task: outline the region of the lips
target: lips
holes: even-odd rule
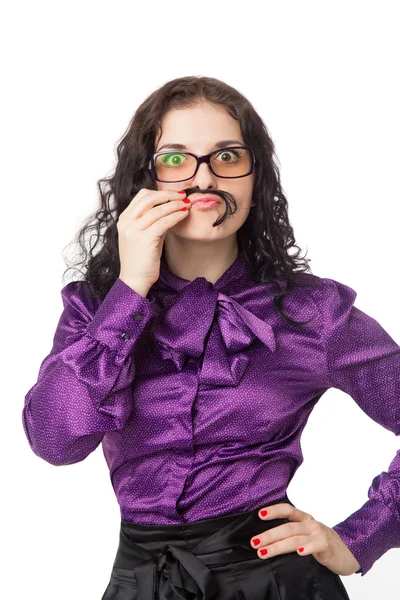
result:
[[[212,194],[203,195],[199,194],[192,194],[194,195],[189,195],[188,198],[192,201],[192,205],[193,204],[199,201],[205,202],[210,201],[221,203],[219,196]]]

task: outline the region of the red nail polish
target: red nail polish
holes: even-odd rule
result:
[[[256,538],[252,540],[253,544],[255,545],[259,545],[261,541],[259,538]]]
[[[189,209],[186,207],[181,208],[183,209],[179,209],[182,211],[186,211]]]
[[[300,551],[298,552],[303,552],[304,551],[304,547],[302,547],[298,549]]]
[[[186,192],[184,191],[179,191],[178,193],[182,194],[186,194]]]
[[[268,511],[266,510],[261,510],[260,513],[262,517],[263,515],[263,517],[267,515],[268,513]]]
[[[260,552],[260,554],[264,556],[268,553],[268,550],[264,548],[265,549],[261,549]]]

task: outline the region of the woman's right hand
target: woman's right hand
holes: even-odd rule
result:
[[[117,223],[120,264],[120,271],[119,278],[139,293],[145,296],[153,284],[158,280],[160,273],[160,262],[165,236],[168,230],[186,217],[190,210],[182,211],[183,207],[190,208],[191,204],[182,202],[182,199],[186,199],[186,194],[168,190],[150,190],[143,187],[133,198],[127,207],[120,215]]]

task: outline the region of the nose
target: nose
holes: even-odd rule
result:
[[[206,163],[200,164],[196,175],[192,178],[191,183],[191,187],[197,187],[202,190],[205,190],[209,188],[217,188],[217,179],[215,175],[211,171],[209,167]]]

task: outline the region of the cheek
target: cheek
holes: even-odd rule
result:
[[[236,212],[231,216],[227,219],[226,224],[227,228],[232,232],[237,231],[243,224],[247,219],[249,213],[249,209],[247,206],[243,207],[241,202],[238,201],[238,208]]]
[[[251,180],[250,181],[246,180],[248,178],[244,178],[241,182],[238,181],[236,187],[232,186],[232,190],[231,191],[235,196],[238,200],[238,201],[246,206],[251,200],[253,191],[253,184]],[[231,190],[226,190],[229,191]]]
[[[249,214],[249,208],[247,207],[245,208],[240,208],[234,216],[235,218],[236,216],[235,222],[239,228],[245,221],[246,221]]]

